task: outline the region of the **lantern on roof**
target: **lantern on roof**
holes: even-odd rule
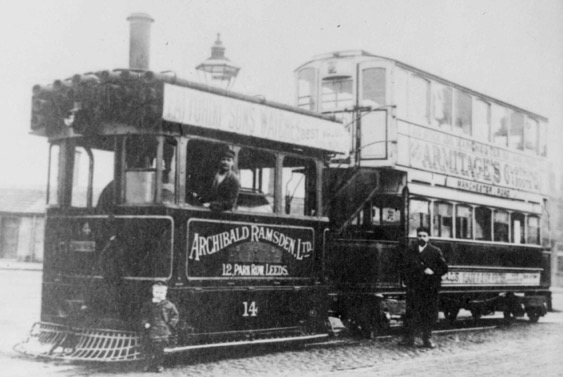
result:
[[[215,86],[220,88],[227,89],[233,84],[240,69],[241,68],[234,64],[225,56],[225,48],[220,38],[220,34],[217,34],[217,39],[211,49],[211,57],[210,57],[195,68],[203,78],[204,82],[209,85]]]

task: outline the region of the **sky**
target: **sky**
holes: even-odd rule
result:
[[[156,20],[152,25],[150,68],[155,71],[172,71],[189,80],[199,81],[195,67],[210,56],[210,49],[219,32],[226,49],[226,56],[242,68],[232,89],[250,95],[261,95],[272,101],[294,104],[294,69],[319,54],[341,50],[362,49],[377,55],[393,58],[462,85],[550,118],[551,159],[560,161],[561,139],[559,131],[563,116],[563,0],[228,0],[0,0],[3,18],[0,24],[0,110],[2,114],[0,129],[0,186],[46,185],[48,151],[46,138],[29,135],[30,121],[31,88],[35,84],[46,84],[78,73],[128,67],[129,24],[125,19],[133,12],[146,12]]]

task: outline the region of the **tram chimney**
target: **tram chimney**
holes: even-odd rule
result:
[[[130,23],[130,40],[129,63],[129,69],[140,69],[147,70],[149,69],[150,55],[150,33],[151,23],[155,21],[151,16],[145,13],[132,13],[127,19]]]

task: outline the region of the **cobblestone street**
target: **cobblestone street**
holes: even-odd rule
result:
[[[477,330],[437,333],[435,337],[436,349],[430,350],[419,348],[406,349],[397,345],[399,338],[395,336],[384,337],[376,340],[353,340],[345,339],[304,346],[266,347],[262,348],[250,347],[240,349],[199,351],[169,359],[169,365],[163,376],[216,376],[220,377],[237,376],[332,376],[336,377],[393,376],[454,376],[458,377],[489,376],[563,376],[563,311],[563,289],[554,289],[554,312],[550,312],[535,325],[524,319],[519,320],[511,326]],[[64,362],[35,360],[20,356],[10,348],[25,337],[33,322],[39,319],[39,301],[41,272],[2,270],[0,274],[0,284],[11,287],[0,292],[0,330],[3,335],[0,345],[1,375],[9,377],[30,376],[114,376],[151,375],[143,373],[141,364],[72,364]]]

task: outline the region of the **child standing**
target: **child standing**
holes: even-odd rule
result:
[[[164,350],[168,343],[174,329],[179,319],[179,314],[175,305],[166,299],[167,287],[165,283],[159,281],[153,284],[152,289],[152,300],[147,302],[143,305],[141,313],[142,325],[145,331],[146,338],[145,347],[145,357],[147,361],[146,371],[155,371],[159,373],[163,372]]]

